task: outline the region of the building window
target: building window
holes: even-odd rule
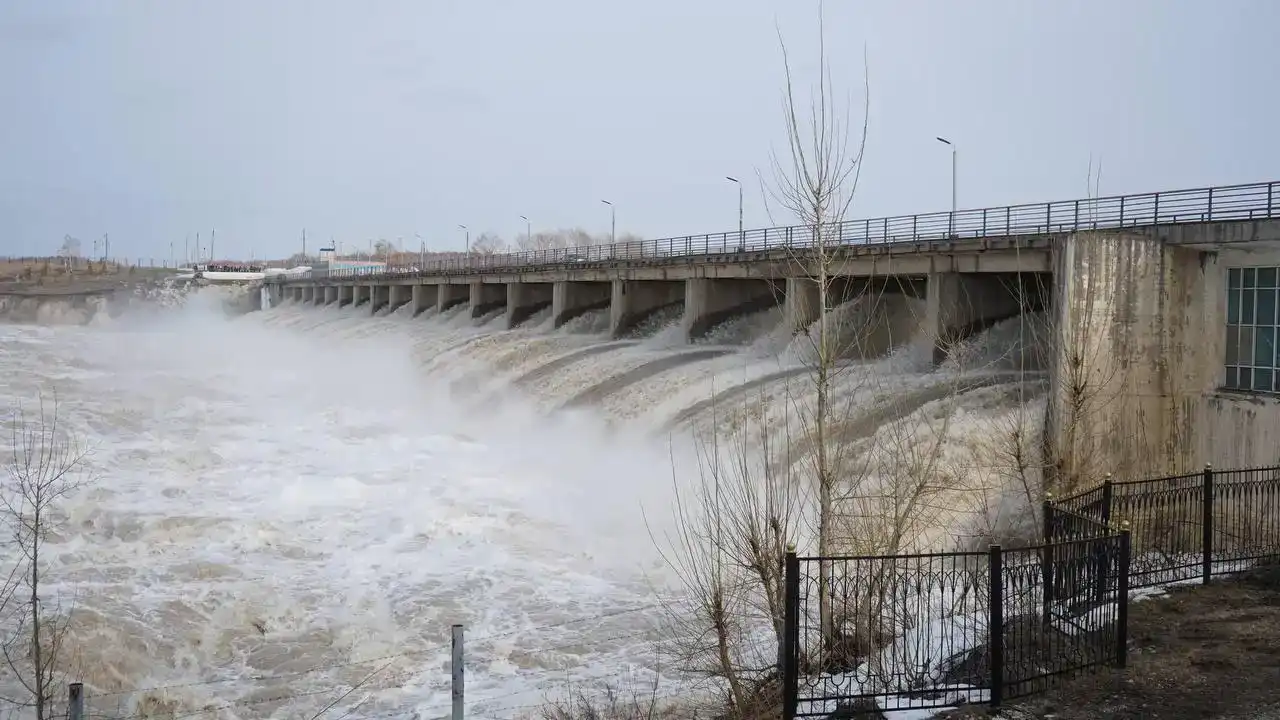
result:
[[[1272,392],[1280,392],[1280,357],[1277,353],[1277,339],[1280,335],[1277,295],[1280,290],[1280,267],[1259,267],[1255,268],[1232,268],[1228,270],[1226,365],[1225,386],[1230,389]]]

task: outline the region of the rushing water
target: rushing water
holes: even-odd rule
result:
[[[468,716],[510,718],[570,681],[658,675],[656,589],[671,581],[653,540],[668,530],[673,483],[697,473],[682,436],[707,418],[711,397],[770,393],[776,406],[804,351],[798,341],[776,331],[776,312],[729,321],[693,347],[673,342],[672,316],[654,319],[632,340],[608,341],[598,312],[553,331],[544,312],[515,331],[498,331],[498,316],[473,322],[462,308],[430,317],[369,317],[367,309],[285,306],[233,320],[219,313],[211,298],[195,295],[182,310],[83,326],[0,325],[0,403],[30,407],[39,393],[57,396],[59,414],[91,448],[92,482],[66,504],[66,522],[53,538],[47,597],[74,611],[68,648],[95,714],[113,718],[151,711],[216,712],[227,717],[310,717],[356,683],[365,683],[331,711],[352,716],[445,716],[449,707],[449,625],[466,626]],[[929,371],[910,342],[861,363],[850,398],[866,390],[868,376],[887,393],[923,388],[949,370]],[[991,418],[1021,409],[1023,400],[977,391],[966,407],[970,433],[990,433]],[[996,328],[969,349],[981,357],[1009,357],[1008,329]],[[933,397],[924,392],[912,411],[928,412]]]

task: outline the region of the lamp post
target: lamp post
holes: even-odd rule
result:
[[[535,249],[533,246],[531,231],[531,222],[528,217],[521,215],[520,218],[526,220],[526,243],[528,247],[527,249],[531,250]]]
[[[957,150],[955,145],[949,140],[942,137],[935,137],[938,141],[951,147],[952,163],[952,203],[951,212],[949,218],[949,226],[948,235],[954,235],[955,216],[957,209]]]
[[[465,241],[466,255],[469,263],[471,253],[470,249],[469,234],[469,230],[467,226],[460,224],[459,223],[458,228],[463,229],[465,233]]]
[[[611,244],[616,244],[616,209],[611,201],[605,200],[601,200],[601,202],[607,205],[611,208]]]
[[[739,246],[741,250],[745,244],[745,239],[743,223],[743,190],[742,185],[739,180],[731,176],[725,176],[727,180],[736,184],[738,188],[739,210]]]

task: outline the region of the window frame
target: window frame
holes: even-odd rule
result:
[[[1234,266],[1226,269],[1224,320],[1225,335],[1223,348],[1221,386],[1223,390],[1240,393],[1280,394],[1280,265]]]

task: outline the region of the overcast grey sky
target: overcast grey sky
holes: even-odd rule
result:
[[[282,256],[296,249],[304,226],[312,248],[332,236],[350,247],[372,237],[424,237],[432,248],[462,247],[460,223],[514,238],[530,215],[536,228],[576,226],[608,232],[607,198],[617,204],[619,230],[655,237],[736,228],[737,193],[724,175],[753,176],[782,142],[780,54],[774,24],[782,29],[805,81],[813,79],[816,3],[806,0],[471,0],[3,0],[0,4],[0,254],[52,253],[67,232],[88,241],[109,231],[116,255],[167,257],[170,243],[217,227],[219,256]],[[1083,196],[1090,154],[1103,160],[1103,194],[1280,179],[1280,54],[1274,47],[1280,4],[1274,0],[1080,0],[848,1],[826,3],[834,81],[860,104],[864,45],[871,83],[869,140],[861,188],[852,210],[857,217],[946,210],[950,202],[950,155],[934,136],[948,136],[960,147],[959,205],[975,207]],[[747,194],[746,225],[771,224],[754,183]]]

